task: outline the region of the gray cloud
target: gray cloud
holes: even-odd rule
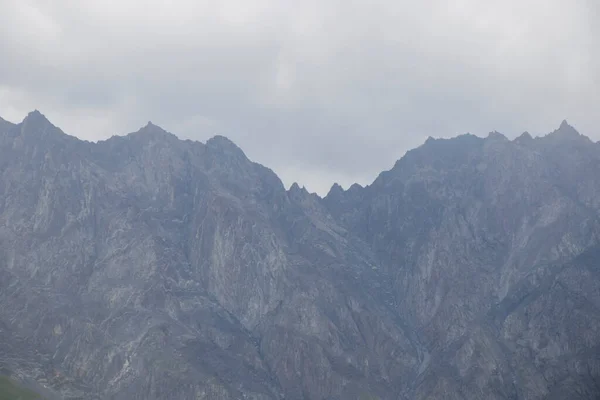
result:
[[[274,169],[288,185],[295,180],[323,194],[335,180],[346,186],[354,182],[369,183],[381,170],[386,169],[407,150],[420,144],[428,136],[450,136],[466,132],[482,135],[495,129],[513,137],[525,129],[536,135],[553,130],[564,117],[589,136],[599,140],[600,66],[599,6],[595,0],[541,0],[493,2],[473,0],[407,2],[401,1],[357,1],[181,0],[173,2],[129,0],[94,2],[74,0],[0,0],[0,116],[19,121],[30,109],[38,108],[68,133],[94,140],[134,131],[150,120],[185,138],[204,140],[216,133],[225,134],[239,144],[250,157]]]

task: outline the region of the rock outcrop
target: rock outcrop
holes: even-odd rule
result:
[[[511,141],[496,132],[485,139],[467,135],[447,140],[431,140],[409,153],[367,187],[355,185],[346,191],[337,186],[323,199],[294,184],[288,192],[274,172],[247,159],[243,151],[222,135],[203,143],[182,140],[150,123],[135,133],[95,143],[81,141],[58,130],[37,110],[19,124],[0,123],[0,366],[13,375],[25,378],[67,399],[526,399],[592,398],[600,393],[600,242],[600,148],[566,123],[549,136]]]

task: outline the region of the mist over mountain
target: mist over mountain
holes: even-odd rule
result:
[[[432,139],[405,155],[368,186],[352,185],[347,191],[336,184],[323,199],[294,184],[288,191],[273,171],[248,159],[242,150],[223,135],[204,142],[183,141],[151,123],[136,132],[92,144],[67,135],[34,110],[19,125],[0,120],[0,372],[49,397],[68,399],[160,400],[171,399],[596,399],[600,394],[600,147],[564,121],[556,131],[536,139],[525,133],[512,141],[495,131],[485,138],[466,134],[452,139]]]

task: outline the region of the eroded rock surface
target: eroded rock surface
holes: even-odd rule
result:
[[[346,191],[336,185],[323,200],[294,184],[287,192],[274,172],[249,160],[235,144],[220,135],[204,143],[182,141],[151,123],[134,133],[97,143],[84,142],[60,132],[37,110],[17,125],[0,121],[0,367],[68,399],[532,399],[592,398],[600,394],[600,218],[600,148],[566,123],[550,135],[535,139],[526,134],[512,142],[496,132],[484,139],[468,135],[448,140],[431,140],[409,153],[367,187],[356,185]]]

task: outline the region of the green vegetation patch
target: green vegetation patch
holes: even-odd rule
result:
[[[0,376],[0,400],[38,400],[42,398],[33,392],[26,389],[20,387],[13,381],[6,377]]]

